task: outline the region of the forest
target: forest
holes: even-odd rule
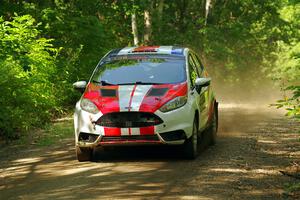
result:
[[[300,2],[296,0],[176,0],[169,1],[161,0],[49,0],[0,0],[0,119],[0,137],[10,140],[18,138],[22,132],[27,131],[34,127],[42,127],[53,119],[72,111],[76,101],[81,95],[73,90],[72,83],[79,80],[88,80],[92,71],[102,56],[106,54],[110,49],[138,45],[175,45],[191,47],[200,55],[210,74],[216,81],[215,86],[219,99],[226,101],[243,101],[237,97],[244,96],[248,100],[267,99],[273,93],[280,93],[279,97],[268,102],[274,106],[286,109],[289,117],[300,118]]]

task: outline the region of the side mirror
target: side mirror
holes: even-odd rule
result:
[[[87,82],[85,81],[78,81],[74,83],[73,84],[74,89],[80,91],[82,94],[84,92],[87,85]]]
[[[202,87],[206,87],[210,85],[211,81],[211,78],[198,78],[195,80],[195,84],[197,92],[200,93]]]

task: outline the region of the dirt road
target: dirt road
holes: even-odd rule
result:
[[[0,199],[114,199],[252,199],[283,199],[292,198],[283,194],[285,184],[295,180],[282,174],[278,171],[288,166],[293,161],[300,161],[299,129],[300,123],[286,119],[280,114],[271,109],[223,108],[220,112],[220,123],[218,143],[214,146],[207,149],[194,161],[187,161],[178,156],[178,150],[174,148],[159,148],[155,147],[137,148],[123,148],[97,153],[97,162],[77,163],[73,147],[73,138],[69,139],[54,147],[40,148],[34,147],[19,149],[12,148],[0,151],[1,160],[0,167]]]

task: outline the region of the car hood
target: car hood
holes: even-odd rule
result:
[[[132,85],[121,85],[101,86],[97,84],[89,83],[86,90],[83,95],[83,98],[87,98],[93,102],[103,114],[114,112],[149,112],[153,113],[159,109],[163,105],[167,102],[178,96],[185,96],[187,93],[187,82],[176,84],[171,84],[149,85],[142,85],[138,84]]]

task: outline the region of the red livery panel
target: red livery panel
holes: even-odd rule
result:
[[[174,98],[178,96],[185,96],[187,93],[187,83],[185,82],[183,83],[174,85],[174,84],[154,85],[153,84],[153,88],[168,88],[168,90],[164,96],[159,97],[155,96],[151,96],[147,95],[145,96],[141,105],[139,111],[144,112],[149,112],[153,113],[156,111],[163,105]]]

